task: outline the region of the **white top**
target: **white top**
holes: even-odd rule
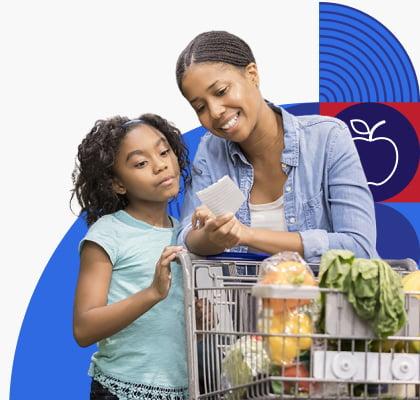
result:
[[[250,212],[251,218],[251,228],[258,228],[269,229],[275,231],[287,231],[287,228],[284,211],[283,196],[278,198],[278,199],[271,203],[261,204],[253,204],[249,203]]]

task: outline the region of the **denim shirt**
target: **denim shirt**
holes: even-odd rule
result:
[[[307,262],[316,263],[324,252],[330,249],[345,249],[353,251],[356,256],[368,258],[377,257],[376,248],[376,226],[373,199],[355,146],[348,128],[345,123],[335,118],[316,115],[294,116],[283,109],[270,106],[282,116],[284,133],[284,148],[281,158],[283,171],[288,175],[283,188],[285,216],[288,232],[299,232],[303,242],[304,256]],[[254,177],[253,168],[237,144],[218,137],[208,132],[202,137],[193,163],[191,183],[186,189],[182,210],[178,242],[184,245],[186,236],[191,227],[191,215],[200,204],[196,192],[210,185],[226,175],[230,176],[247,198],[236,214],[237,220],[250,227],[250,217],[249,200]],[[247,246],[240,246],[231,250],[243,252],[247,251]]]

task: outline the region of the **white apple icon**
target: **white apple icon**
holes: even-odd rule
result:
[[[354,142],[358,141],[373,142],[382,141],[386,141],[390,143],[393,147],[395,154],[395,162],[391,172],[386,178],[379,182],[368,182],[369,185],[380,186],[386,183],[394,174],[398,165],[399,157],[398,149],[395,143],[390,139],[386,137],[379,137],[373,138],[373,134],[378,127],[383,125],[387,122],[384,120],[380,121],[377,123],[370,129],[368,125],[364,120],[358,119],[351,119],[350,122],[353,129],[357,134],[363,135],[368,137],[357,137],[353,138]],[[361,124],[367,130],[361,131],[357,128],[356,124]]]

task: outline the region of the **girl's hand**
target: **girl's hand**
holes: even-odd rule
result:
[[[195,230],[203,228],[205,225],[206,221],[215,218],[215,215],[209,210],[207,206],[203,205],[197,207],[194,212],[192,216],[192,228]]]
[[[163,251],[159,260],[156,265],[153,281],[151,285],[151,289],[156,293],[158,298],[162,300],[168,296],[169,290],[171,286],[171,269],[170,264],[176,257],[178,253],[185,249],[181,246],[167,246]]]
[[[227,249],[238,245],[243,242],[243,238],[247,227],[237,220],[237,219],[232,213],[228,213],[219,217],[208,219],[204,225],[204,229],[207,234],[210,241],[217,246]]]

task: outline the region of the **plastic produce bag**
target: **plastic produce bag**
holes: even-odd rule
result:
[[[222,363],[222,389],[229,389],[239,385],[243,385],[251,383],[258,374],[268,373],[270,364],[269,358],[263,346],[263,342],[261,336],[243,336],[232,345],[228,349]],[[241,388],[227,395],[226,398],[231,399],[240,399],[246,392],[246,388]]]
[[[306,262],[302,259],[298,253],[294,252],[281,252],[268,258],[261,264],[258,283],[260,285],[304,286],[317,286],[317,282],[311,269]],[[310,299],[294,299],[290,298],[286,299],[272,299],[263,299],[263,307],[271,309],[274,314],[281,313],[286,310],[290,310],[310,303]]]
[[[271,361],[275,365],[284,366],[288,366],[292,365],[301,352],[311,349],[312,339],[310,335],[314,332],[311,314],[299,308],[276,314],[271,317],[269,331],[270,335],[267,340],[268,347],[268,351]],[[289,334],[292,336],[274,336],[277,334]],[[308,336],[295,336],[293,335],[303,335],[308,334]]]

